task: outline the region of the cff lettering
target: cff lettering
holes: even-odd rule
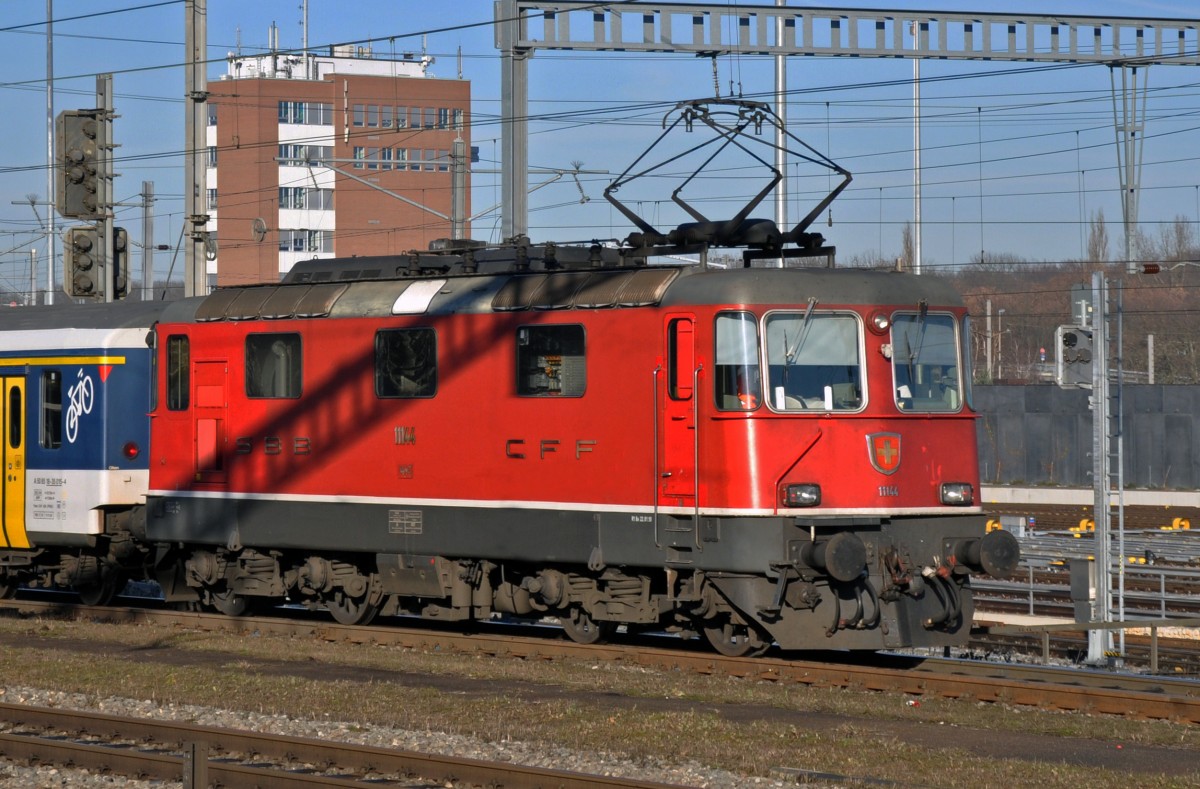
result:
[[[528,446],[525,439],[507,439],[505,446],[505,456],[514,459],[525,459],[527,451],[533,452],[536,445],[536,456],[543,460],[551,459],[556,456],[561,456],[560,448],[563,442],[558,439],[541,439]],[[577,439],[574,443],[573,448],[574,460],[580,460],[586,454],[593,452],[598,442],[590,439]]]

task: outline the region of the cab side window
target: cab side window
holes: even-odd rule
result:
[[[720,313],[715,320],[716,347],[715,352],[715,394],[717,409],[740,411],[758,409],[762,396],[762,385],[759,361],[759,340],[757,319],[751,312]]]
[[[586,369],[585,336],[583,325],[566,325],[521,326],[517,332],[517,394],[525,396],[547,396],[582,397],[586,388]]]
[[[301,394],[302,373],[301,340],[298,334],[269,333],[247,335],[245,346],[246,356],[246,395],[251,398],[298,398]]]
[[[434,329],[423,329],[380,330],[375,336],[375,394],[381,398],[418,398],[433,397],[437,389],[437,345]]]

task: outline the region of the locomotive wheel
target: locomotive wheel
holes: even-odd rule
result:
[[[756,657],[766,652],[771,643],[770,639],[765,637],[753,626],[733,623],[727,616],[714,622],[705,624],[703,631],[708,641],[717,652],[728,657]]]
[[[344,590],[338,589],[322,601],[334,619],[339,623],[345,625],[367,625],[375,618],[380,606],[368,602],[367,597],[355,598],[346,594]]]
[[[571,640],[581,644],[592,644],[604,641],[615,631],[616,625],[611,622],[596,622],[581,608],[576,605],[558,617],[563,630]]]
[[[244,596],[237,594],[226,588],[219,592],[210,592],[211,604],[217,611],[228,616],[237,617],[245,615],[250,609],[250,601]]]

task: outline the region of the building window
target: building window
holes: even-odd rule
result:
[[[517,390],[519,395],[581,397],[586,387],[585,337],[583,325],[565,325],[521,326],[517,332]]]
[[[302,370],[301,355],[301,340],[298,334],[271,333],[247,335],[245,346],[246,369],[245,378],[246,395],[251,398],[298,398],[301,393]]]
[[[352,106],[353,119],[351,124],[355,127],[364,127],[365,125],[366,112],[365,105],[357,104]]]
[[[217,210],[218,190],[214,188],[211,188],[207,190],[207,200],[206,205],[209,210]]]
[[[217,167],[218,153],[217,147],[213,146],[209,146],[207,149],[207,159],[206,166],[212,168]]]
[[[333,237],[331,231],[323,230],[308,231],[309,251],[328,253],[333,253]]]
[[[278,160],[281,165],[303,166],[308,165],[315,165],[332,158],[332,146],[281,144],[278,149]]]
[[[304,208],[304,199],[305,189],[302,187],[280,187],[278,191],[278,201],[280,209],[295,209]]]
[[[364,161],[366,153],[365,147],[361,146],[354,146],[353,151],[353,159],[355,160],[353,165],[354,169],[364,169]]]
[[[395,127],[398,129],[408,127],[408,108],[404,106],[395,106]]]
[[[332,231],[324,230],[290,229],[280,229],[279,234],[279,252],[314,252],[331,253],[333,249],[333,238]]]
[[[448,129],[450,126],[450,108],[437,108],[437,128],[442,129]]]
[[[437,359],[436,336],[433,329],[414,329],[388,330],[377,332],[375,340],[375,394],[381,398],[417,398],[435,396],[437,385]]]
[[[428,129],[432,129],[436,127],[437,119],[437,112],[436,108],[424,108],[423,115],[423,128]]]
[[[60,370],[44,370],[41,377],[41,409],[42,413],[40,443],[43,448],[54,449],[61,447],[62,441],[62,375]]]
[[[173,411],[179,411],[186,410],[189,406],[190,376],[189,341],[187,336],[177,335],[168,336],[167,345],[167,409]]]
[[[438,171],[445,172],[450,169],[450,155],[448,150],[444,149],[439,149],[437,152],[437,167]]]
[[[207,126],[217,126],[217,106],[210,102],[207,105]]]

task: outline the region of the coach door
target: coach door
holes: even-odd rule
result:
[[[697,434],[697,383],[701,368],[695,352],[694,317],[690,315],[667,316],[663,376],[657,395],[661,403],[659,454],[658,505],[667,507],[696,508],[698,439]]]
[[[3,392],[3,402],[0,408],[3,433],[3,458],[4,472],[2,518],[3,547],[18,548],[30,548],[26,533],[25,516],[25,484],[26,480],[25,455],[26,428],[25,411],[25,378],[2,376],[0,380]]]

